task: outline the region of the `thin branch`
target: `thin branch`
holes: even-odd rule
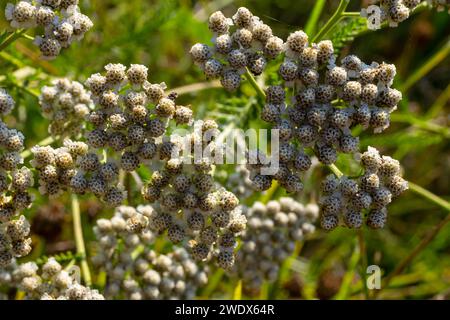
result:
[[[304,30],[306,34],[311,35],[316,31],[318,21],[325,5],[326,1],[327,0],[317,0],[306,24]]]
[[[266,99],[266,95],[264,91],[258,84],[256,80],[253,76],[248,69],[247,69],[244,75],[256,91],[258,95],[259,96],[264,100]]]
[[[369,298],[369,292],[367,286],[367,276],[366,272],[368,264],[366,245],[365,241],[364,232],[364,227],[361,227],[358,231],[358,238],[360,254],[361,270],[361,275],[363,283],[362,283],[364,290],[365,299],[368,300]]]
[[[322,40],[325,35],[343,18],[343,14],[345,11],[350,2],[350,0],[341,0],[338,7],[333,15],[321,29],[312,39],[311,42],[316,42]]]
[[[84,240],[81,220],[80,209],[78,198],[76,194],[72,194],[71,196],[73,224],[75,241],[77,252],[81,257],[81,261],[80,261],[83,278],[86,285],[90,286],[92,282],[88,264],[86,258],[86,252]]]
[[[328,168],[335,174],[337,178],[340,178],[345,175],[343,173],[335,164],[330,164],[332,165],[328,165]]]
[[[0,51],[2,51],[8,47],[8,46],[21,37],[25,31],[25,29],[19,29],[9,35],[0,45]]]
[[[431,58],[427,59],[425,63],[413,72],[413,74],[408,77],[401,87],[401,91],[404,93],[408,91],[415,83],[421,79],[433,69],[441,62],[450,54],[450,38],[449,37],[441,48],[435,52]]]
[[[409,186],[409,190],[423,197],[429,201],[434,203],[447,211],[450,211],[450,203],[444,199],[438,196],[418,185],[409,181],[408,182]]]

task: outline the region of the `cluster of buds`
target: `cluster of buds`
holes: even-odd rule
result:
[[[182,242],[188,238],[192,254],[196,260],[204,261],[215,257],[218,265],[227,270],[234,264],[234,250],[236,246],[236,237],[245,229],[246,219],[237,208],[239,201],[235,195],[216,184],[213,177],[213,163],[216,153],[222,152],[212,139],[218,134],[218,126],[213,120],[197,121],[194,132],[190,133],[183,137],[173,137],[171,141],[164,141],[160,149],[160,158],[165,159],[165,164],[158,170],[154,171],[148,184],[143,187],[142,192],[144,199],[152,203],[156,202],[154,214],[150,217],[149,226],[153,231],[160,233],[167,231],[168,237],[174,243]],[[202,157],[198,157],[195,152],[202,149]],[[191,152],[179,152],[188,148]]]
[[[284,261],[293,254],[296,246],[296,242],[303,240],[306,235],[314,232],[315,228],[313,224],[318,217],[319,209],[316,204],[309,204],[305,206],[291,198],[281,198],[278,200],[269,201],[266,205],[256,201],[251,208],[243,207],[243,211],[247,217],[248,221],[248,227],[242,237],[242,246],[237,254],[235,267],[238,274],[243,280],[244,284],[247,289],[254,290],[261,287],[264,281],[273,282],[277,279],[280,268]]]
[[[121,204],[126,197],[126,193],[121,185],[117,183],[119,175],[119,167],[114,161],[104,161],[96,153],[90,152],[87,144],[83,142],[66,139],[63,147],[54,149],[50,146],[34,146],[31,150],[34,157],[30,164],[39,171],[39,189],[42,194],[47,194],[51,197],[55,197],[59,195],[64,191],[69,190],[77,194],[83,194],[87,192],[91,192],[110,206],[117,206]]]
[[[245,165],[238,165],[233,173],[229,174],[226,184],[227,189],[234,193],[237,197],[241,200],[245,199],[249,197],[253,194],[253,183],[250,178],[251,174]]]
[[[164,135],[170,119],[174,119],[177,125],[188,124],[192,123],[192,109],[175,103],[176,94],[166,95],[164,91],[166,87],[164,83],[158,84],[152,84],[147,81],[148,68],[142,65],[133,64],[128,69],[120,64],[109,64],[105,67],[106,75],[94,74],[85,83],[90,90],[96,107],[88,116],[88,120],[95,128],[85,135],[90,148],[104,150],[108,155],[108,148],[112,150],[112,154],[120,153],[119,165],[120,169],[129,172],[136,170],[143,162],[153,159],[158,154],[158,148],[156,144],[156,139]]]
[[[85,124],[85,118],[89,113],[93,103],[90,97],[90,93],[86,91],[83,85],[78,82],[64,78],[53,81],[53,86],[45,86],[41,89],[41,93],[39,97],[39,102],[43,116],[50,120],[49,128],[49,132],[52,136],[71,137],[76,137],[83,131]]]
[[[371,0],[370,6],[361,10],[361,16],[368,19],[368,28],[374,30],[380,29],[383,22],[387,22],[390,27],[397,27],[398,24],[408,19],[413,10],[423,2],[422,0]],[[442,11],[446,9],[450,11],[450,1],[446,0],[426,0],[429,6],[437,8],[438,11]]]
[[[30,262],[18,265],[15,261],[11,263],[7,270],[5,269],[2,276],[8,287],[16,289],[25,292],[25,299],[30,300],[104,300],[104,297],[96,290],[81,285],[79,279],[79,269],[67,270],[63,269],[60,263],[53,258],[49,258],[45,264],[40,267],[34,262]]]
[[[151,205],[135,207],[119,206],[111,219],[99,219],[94,230],[97,240],[97,255],[93,257],[93,262],[98,269],[105,271],[107,276],[105,291],[105,296],[109,299],[119,298],[136,300],[151,299],[193,299],[196,295],[197,289],[205,285],[208,279],[208,269],[192,260],[185,248],[178,248],[164,254],[149,248],[155,243],[155,234],[146,228],[149,219],[153,214],[154,210]]]
[[[24,148],[24,137],[21,132],[14,129],[9,129],[5,123],[0,120],[0,267],[9,264],[14,257],[19,257],[26,256],[31,250],[31,239],[29,238],[30,226],[28,222],[24,216],[18,214],[23,210],[31,206],[33,199],[28,190],[34,184],[32,171],[25,167],[20,167],[23,162],[23,159],[20,153]],[[15,103],[12,97],[4,90],[0,88],[0,114],[4,115],[10,112],[14,108]]]
[[[276,174],[272,176],[259,174],[261,163],[251,166],[255,187],[261,191],[270,187],[272,179],[278,180],[283,187],[290,192],[302,191],[299,175],[311,167],[311,159],[304,148],[312,148],[319,161],[326,165],[333,164],[337,159],[338,153],[356,153],[359,149],[359,138],[352,135],[351,129],[358,124],[364,129],[371,128],[378,134],[390,125],[390,113],[396,109],[403,95],[397,90],[391,88],[396,71],[395,65],[373,63],[369,65],[365,64],[357,56],[350,55],[343,58],[340,66],[336,66],[333,46],[330,41],[322,41],[317,44],[308,45],[308,36],[302,31],[291,33],[286,42],[286,58],[279,68],[280,77],[285,81],[284,85],[271,86],[266,89],[266,104],[262,111],[261,118],[279,130],[280,144],[278,153],[280,168]],[[295,95],[287,105],[285,87],[295,87]]]
[[[240,86],[241,80],[241,76],[248,69],[253,75],[260,75],[264,70],[268,60],[274,59],[284,51],[283,40],[273,35],[270,27],[262,22],[259,18],[253,15],[247,8],[240,7],[231,19],[226,17],[219,11],[212,13],[209,19],[209,29],[213,32],[214,36],[213,40],[214,46],[212,48],[205,44],[196,43],[191,49],[190,52],[194,62],[201,67],[205,75],[209,79],[220,78],[222,86],[229,91],[234,91]],[[235,26],[233,33],[230,29]]]
[[[44,34],[35,38],[35,44],[39,47],[43,59],[53,59],[58,56],[62,48],[68,48],[73,41],[78,41],[82,39],[87,31],[92,28],[93,24],[89,17],[81,13],[78,4],[78,0],[20,0],[16,4],[8,3],[5,10],[5,16],[7,21],[9,21],[12,28],[18,29],[41,28]]]
[[[341,219],[348,228],[360,228],[363,223],[363,211],[367,211],[366,224],[371,228],[376,229],[383,228],[387,219],[387,205],[391,202],[393,198],[398,196],[403,192],[408,189],[408,183],[400,175],[400,165],[398,161],[387,156],[380,156],[378,150],[368,146],[368,150],[362,154],[360,158],[362,167],[364,168],[364,174],[356,180],[345,176],[338,178],[333,175],[329,175],[322,183],[322,196],[320,200],[321,214],[321,226],[326,230],[331,230],[338,226]]]

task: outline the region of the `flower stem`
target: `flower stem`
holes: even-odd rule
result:
[[[311,35],[316,31],[318,21],[322,12],[326,2],[326,0],[317,0],[306,24],[304,30],[306,34]]]
[[[233,294],[232,299],[235,300],[241,300],[242,298],[242,280],[238,280],[238,281],[233,291]]]
[[[51,144],[59,138],[60,137],[56,137],[50,136],[46,138],[37,143],[37,145],[42,146],[46,146]],[[26,149],[20,154],[23,159],[25,159],[31,155],[31,149]]]
[[[246,71],[244,74],[244,75],[256,91],[258,95],[259,96],[264,100],[266,99],[266,95],[264,91],[258,84],[253,76],[247,68]]]
[[[81,220],[80,209],[78,198],[76,194],[72,194],[71,196],[72,212],[73,224],[75,241],[77,252],[81,257],[81,261],[80,261],[82,273],[83,278],[86,285],[90,286],[92,282],[88,264],[86,258],[86,252],[84,240]]]
[[[367,253],[364,234],[364,227],[361,227],[358,231],[358,238],[360,254],[361,272],[361,277],[363,282],[362,287],[363,285],[365,298],[367,301],[369,298],[369,292],[367,286],[367,277],[366,272],[368,264],[367,257]]]
[[[5,39],[0,45],[0,51],[2,51],[6,48],[16,40],[20,38],[26,30],[24,29],[18,29],[5,38]]]
[[[409,186],[409,190],[425,198],[429,201],[434,203],[442,208],[447,211],[450,211],[450,203],[444,199],[438,196],[418,185],[409,181],[408,182]]]
[[[404,93],[408,91],[415,83],[421,79],[441,62],[450,54],[450,38],[447,39],[443,46],[436,52],[434,54],[431,58],[427,59],[425,63],[421,66],[410,76],[406,80],[400,90]]]
[[[341,0],[338,7],[333,15],[327,22],[320,30],[312,39],[311,42],[316,42],[322,40],[325,35],[344,17],[345,10],[349,4],[350,0]]]
[[[337,178],[341,178],[344,174],[343,173],[335,164],[330,164],[332,165],[328,165],[328,168],[335,174]]]
[[[391,121],[393,122],[406,123],[424,130],[440,134],[446,137],[450,137],[450,130],[446,127],[437,124],[430,121],[420,119],[410,114],[391,114]]]

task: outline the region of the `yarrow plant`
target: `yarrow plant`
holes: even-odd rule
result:
[[[350,0],[341,0],[336,11],[319,31],[315,30],[325,0],[318,1],[304,30],[291,31],[285,40],[275,35],[271,27],[245,7],[240,7],[230,18],[220,11],[213,12],[206,23],[212,35],[211,44],[195,43],[187,53],[208,80],[219,79],[211,86],[207,83],[194,84],[197,89],[223,87],[227,96],[223,102],[214,101],[206,107],[186,104],[179,96],[192,86],[170,90],[166,84],[149,82],[149,68],[142,64],[109,63],[82,82],[64,76],[56,78],[44,73],[53,72],[51,63],[35,61],[41,70],[25,67],[24,57],[17,58],[3,50],[33,29],[42,59],[53,60],[94,26],[89,17],[81,13],[78,0],[21,0],[5,5],[5,19],[13,31],[0,34],[0,58],[22,69],[0,78],[9,90],[0,89],[0,298],[14,296],[26,299],[56,300],[149,299],[190,299],[214,295],[223,277],[233,283],[233,298],[240,299],[243,287],[246,295],[273,295],[289,273],[302,268],[303,261],[297,261],[301,244],[315,234],[320,242],[327,234],[316,229],[316,225],[327,232],[341,226],[357,230],[358,244],[348,264],[355,270],[359,258],[363,273],[367,267],[364,228],[379,229],[388,225],[388,205],[408,189],[450,211],[448,202],[403,178],[400,162],[367,145],[367,138],[386,131],[396,119],[393,114],[413,82],[449,54],[448,45],[405,84],[398,82],[396,65],[385,62],[365,62],[351,51],[341,55],[342,42],[368,29],[395,26],[409,17],[424,1],[378,0],[360,13],[370,21],[366,28],[359,12],[345,12]],[[46,138],[28,148],[23,134],[10,125],[23,122],[27,108],[19,108],[16,115],[14,97],[22,93],[34,98],[49,130]],[[443,227],[442,223],[384,281],[385,287]],[[32,238],[44,236],[49,245],[61,238],[73,236],[73,241],[56,242],[53,253],[41,240],[37,248],[52,257],[31,255]],[[253,132],[257,143],[244,148],[234,142],[234,129],[240,132],[245,125],[249,141]],[[416,118],[411,124],[447,136],[446,128]],[[241,149],[245,163],[223,163],[223,158],[235,151]],[[429,0],[428,4],[440,10],[449,8],[449,1]],[[63,231],[70,206],[73,232]],[[349,293],[350,282],[342,285],[337,297]],[[29,79],[41,89],[27,88],[29,72],[36,73]],[[341,26],[344,36],[330,32]],[[344,19],[354,19],[355,24],[340,24]],[[42,194],[35,202],[32,188]],[[221,110],[230,110],[235,114],[225,117]],[[268,135],[271,139],[270,148],[264,148]],[[324,175],[321,166],[333,173]],[[440,100],[431,112],[440,108]],[[228,137],[233,144],[229,150]]]
[[[10,22],[10,26],[15,29],[23,29],[38,28],[44,31],[42,35],[35,38],[34,43],[39,47],[43,59],[55,59],[60,53],[61,49],[69,47],[72,42],[81,40],[86,32],[94,26],[90,19],[79,11],[78,0],[21,0],[14,4],[9,2],[5,9],[5,17]]]

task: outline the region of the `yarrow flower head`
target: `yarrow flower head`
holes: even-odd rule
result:
[[[162,253],[149,248],[155,243],[157,234],[145,228],[155,211],[151,205],[135,207],[119,206],[111,219],[99,219],[94,230],[97,240],[97,255],[93,257],[93,262],[97,269],[106,272],[107,282],[105,289],[105,296],[109,299],[119,298],[137,300],[152,299],[193,299],[198,289],[207,284],[209,268],[193,260],[184,248],[175,248],[168,252]]]
[[[245,199],[251,196],[254,193],[252,180],[250,178],[251,173],[245,165],[238,165],[233,173],[229,174],[226,184],[227,189],[234,193],[240,200]]]
[[[210,15],[209,22],[209,29],[213,32],[214,36],[212,40],[213,47],[203,44],[197,43],[191,48],[190,53],[194,62],[201,68],[208,79],[220,78],[222,86],[229,91],[233,91],[240,87],[241,80],[241,76],[248,69],[253,75],[260,75],[264,70],[268,60],[274,59],[284,51],[283,40],[273,35],[270,27],[262,22],[258,17],[253,15],[246,7],[240,7],[231,19],[224,16],[222,12],[218,11]]]
[[[29,262],[22,264],[17,264],[14,260],[8,267],[7,272],[8,280],[7,284],[9,288],[13,288],[25,292],[25,299],[30,300],[104,300],[104,297],[96,290],[81,285],[76,277],[76,272],[72,274],[64,269],[61,264],[57,262],[55,258],[51,257],[40,267],[34,262]]]
[[[266,204],[259,202],[255,202],[252,207],[241,206],[243,211],[248,220],[248,226],[242,237],[242,246],[237,254],[235,267],[234,270],[239,277],[243,279],[244,286],[251,291],[256,290],[266,281],[272,283],[276,281],[281,266],[286,259],[294,253],[296,241],[300,241],[316,230],[313,224],[318,217],[319,209],[316,204],[310,204],[304,205],[291,198],[282,198],[270,201]]]
[[[49,129],[49,133],[54,136],[71,137],[77,137],[83,130],[85,126],[85,118],[92,109],[93,102],[90,97],[90,94],[81,83],[64,78],[53,81],[53,86],[45,86],[41,89],[41,93],[39,97],[39,101],[43,115],[50,120]]]
[[[14,257],[20,257],[28,255],[31,251],[30,226],[24,215],[20,215],[21,211],[31,206],[33,199],[32,195],[27,191],[34,185],[33,174],[29,169],[21,166],[23,162],[20,152],[24,149],[24,137],[22,133],[14,129],[9,129],[5,123],[0,120],[0,267],[7,265],[11,262]],[[0,88],[0,114],[4,115],[10,112],[15,104],[13,98],[4,90]]]
[[[246,219],[237,208],[239,201],[235,195],[219,185],[215,182],[212,174],[213,170],[214,157],[222,152],[220,147],[214,143],[213,139],[218,133],[218,126],[213,120],[196,121],[196,130],[182,137],[163,142],[159,150],[160,158],[165,160],[159,169],[154,171],[150,180],[142,189],[142,196],[148,201],[154,204],[154,213],[149,220],[149,228],[154,231],[160,233],[167,231],[168,238],[175,243],[183,243],[188,245],[194,258],[200,261],[215,259],[218,265],[225,269],[230,269],[234,262],[234,250],[236,246],[235,238],[245,229]],[[204,157],[198,157],[195,153],[197,148],[208,152],[203,153]],[[180,153],[182,149],[189,152]],[[183,149],[188,145],[190,149]],[[223,241],[226,237],[227,241]]]
[[[86,32],[92,28],[93,24],[89,17],[81,13],[78,4],[78,0],[65,0],[61,1],[43,0],[21,0],[14,3],[8,3],[5,9],[5,18],[9,22],[11,27],[15,29],[22,29],[39,28],[44,31],[42,35],[36,37],[34,43],[39,47],[43,59],[53,59],[58,56],[62,48],[68,48],[72,42],[81,40]]]
[[[311,149],[322,164],[329,165],[336,161],[339,152],[353,154],[359,151],[359,138],[352,135],[351,129],[358,125],[365,129],[371,127],[377,133],[389,127],[390,113],[395,110],[402,97],[401,92],[391,88],[396,72],[396,66],[384,63],[380,64],[374,62],[369,65],[365,64],[355,55],[346,56],[341,60],[340,65],[336,64],[332,42],[325,40],[315,44],[309,44],[307,35],[302,31],[296,31],[289,36],[285,44],[286,50],[285,59],[279,69],[279,74],[284,81],[283,85],[270,86],[266,90],[266,103],[261,114],[262,120],[271,124],[273,129],[278,129],[280,141],[279,150],[279,158],[280,168],[274,176],[260,175],[261,164],[250,164],[249,169],[256,173],[252,175],[256,189],[263,190],[270,188],[272,178],[278,180],[283,187],[290,192],[297,192],[303,190],[299,175],[311,166],[310,154],[306,150]],[[291,101],[286,102],[286,87],[295,87],[295,94]]]
[[[148,68],[142,65],[134,64],[127,68],[120,64],[107,64],[104,75],[99,73],[91,75],[86,81],[86,85],[89,89],[95,106],[86,117],[89,124],[93,128],[84,135],[89,149],[76,160],[76,173],[71,182],[72,190],[78,193],[92,192],[111,206],[117,206],[121,204],[126,195],[121,186],[116,184],[119,171],[131,172],[139,168],[142,163],[150,165],[153,160],[157,161],[159,146],[171,119],[178,125],[192,124],[192,110],[187,107],[175,104],[176,94],[167,95],[165,91],[166,87],[164,83],[154,84],[148,82]]]
[[[400,174],[400,165],[398,161],[387,156],[381,156],[376,148],[368,147],[367,151],[360,155],[361,164],[364,169],[364,174],[355,180],[345,176],[338,178],[333,175],[329,175],[322,183],[322,196],[320,200],[321,214],[321,226],[326,230],[331,230],[338,226],[341,221],[349,228],[360,228],[364,221],[363,216],[363,212],[368,212],[365,221],[370,228],[376,229],[384,227],[387,220],[387,206],[394,198],[399,196],[403,192],[408,189],[408,182],[403,179]]]

